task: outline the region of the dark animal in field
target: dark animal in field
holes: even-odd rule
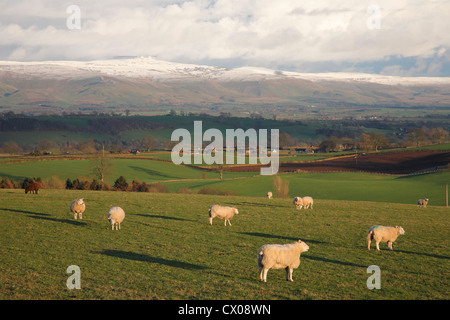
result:
[[[25,193],[27,194],[28,192],[37,194],[40,187],[38,183],[34,182],[36,183],[29,184],[25,189]]]

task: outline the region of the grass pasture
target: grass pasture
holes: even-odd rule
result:
[[[41,190],[38,195],[24,194],[23,190],[0,189],[1,260],[0,287],[0,299],[186,299],[190,300],[219,299],[267,300],[338,299],[449,299],[449,287],[448,208],[440,206],[418,208],[413,204],[404,204],[316,199],[313,210],[294,210],[290,199],[267,199],[263,197],[198,195],[60,190]],[[310,251],[303,254],[300,267],[294,271],[292,283],[285,282],[285,270],[269,270],[267,283],[259,282],[256,261],[257,248],[266,243],[289,243],[302,238],[310,247]],[[369,227],[374,224],[403,226],[407,233],[394,243],[394,252],[388,251],[385,243],[381,245],[381,252],[367,250],[365,237]],[[208,207],[214,203],[237,206],[240,212],[232,221],[232,226],[224,227],[222,220],[215,219],[212,227],[208,223]],[[122,206],[127,215],[120,231],[112,231],[105,215],[112,205]],[[367,269],[372,264],[381,268],[381,290],[370,290],[366,287]],[[84,197],[87,207],[83,220],[75,220],[68,212],[69,203],[76,197]],[[65,271],[72,264],[81,268],[81,290],[69,290],[65,284],[70,275]]]

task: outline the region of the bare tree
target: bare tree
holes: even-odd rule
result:
[[[279,176],[278,175],[273,178],[273,185],[275,193],[275,196],[278,198],[288,198],[289,188],[289,181],[283,181],[283,179]]]
[[[157,144],[157,142],[153,136],[149,134],[148,134],[146,135],[145,135],[141,138],[140,143],[141,145],[147,152],[154,148]]]
[[[91,163],[92,172],[101,182],[103,184],[105,176],[110,172],[113,166],[113,164],[110,158],[103,156],[99,156],[95,158],[94,158]]]

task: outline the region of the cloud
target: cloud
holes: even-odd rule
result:
[[[389,64],[387,57],[415,58],[418,66],[410,71],[415,74],[450,75],[448,65],[450,42],[447,32],[450,28],[450,19],[446,16],[450,9],[450,2],[446,0],[423,1],[419,0],[343,0],[339,1],[291,0],[232,0],[148,1],[140,0],[120,1],[116,0],[76,1],[81,11],[81,30],[69,30],[66,25],[67,7],[74,3],[51,0],[26,0],[18,1],[4,0],[0,5],[0,59],[11,60],[105,59],[120,55],[135,56],[152,56],[165,60],[198,63],[221,62],[229,66],[252,65],[266,67],[276,67],[283,66],[300,71],[315,69],[327,71],[325,66],[356,68],[360,65],[385,63],[383,72],[398,72],[403,68],[397,64]],[[380,29],[368,28],[368,19],[379,18]],[[374,5],[379,8],[379,17],[369,12],[367,8]],[[419,67],[420,61],[426,61],[427,67]]]

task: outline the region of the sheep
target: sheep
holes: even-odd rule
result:
[[[30,194],[34,192],[36,194],[37,194],[40,187],[39,183],[35,182],[30,184],[25,188],[25,193],[26,195],[29,191],[30,193]]]
[[[285,268],[286,272],[286,280],[291,282],[293,281],[292,274],[294,268],[298,268],[300,264],[300,254],[309,250],[309,246],[304,242],[299,240],[292,243],[283,245],[277,244],[269,244],[261,246],[258,251],[258,258],[257,263],[260,271],[259,275],[260,281],[265,282],[267,281],[267,271],[272,268],[275,269]]]
[[[77,219],[77,214],[79,218],[82,219],[82,215],[84,212],[86,207],[84,202],[83,199],[84,198],[81,198],[73,200],[70,206],[70,210],[74,215],[74,219]]]
[[[400,226],[392,227],[379,226],[375,225],[375,226],[370,227],[367,237],[368,245],[368,250],[370,250],[371,239],[376,241],[376,248],[379,252],[379,242],[388,242],[388,249],[392,251],[393,250],[392,245],[393,243],[399,235],[404,235],[405,233],[404,229]]]
[[[228,220],[228,222],[231,227],[231,222],[229,221],[233,218],[234,214],[238,214],[239,213],[237,208],[233,207],[229,207],[217,205],[212,205],[209,209],[209,217],[210,225],[212,225],[212,222],[213,218],[217,218],[224,219],[225,221],[225,227],[227,222]]]
[[[300,210],[301,209],[303,205],[303,201],[301,197],[295,197],[293,201],[293,204],[297,207],[295,208]]]
[[[269,191],[267,194],[268,199],[272,199],[272,192]]]
[[[417,203],[417,206],[426,207],[428,203],[429,199],[427,198],[425,199],[419,199]]]
[[[308,209],[310,206],[312,210],[313,208],[313,198],[309,196],[305,196],[307,197],[303,197],[302,200],[304,209]]]
[[[112,229],[113,231],[115,226],[115,230],[121,229],[120,228],[120,226],[123,221],[125,217],[125,213],[123,209],[119,207],[112,207],[109,211],[107,215],[107,217],[112,227]]]

